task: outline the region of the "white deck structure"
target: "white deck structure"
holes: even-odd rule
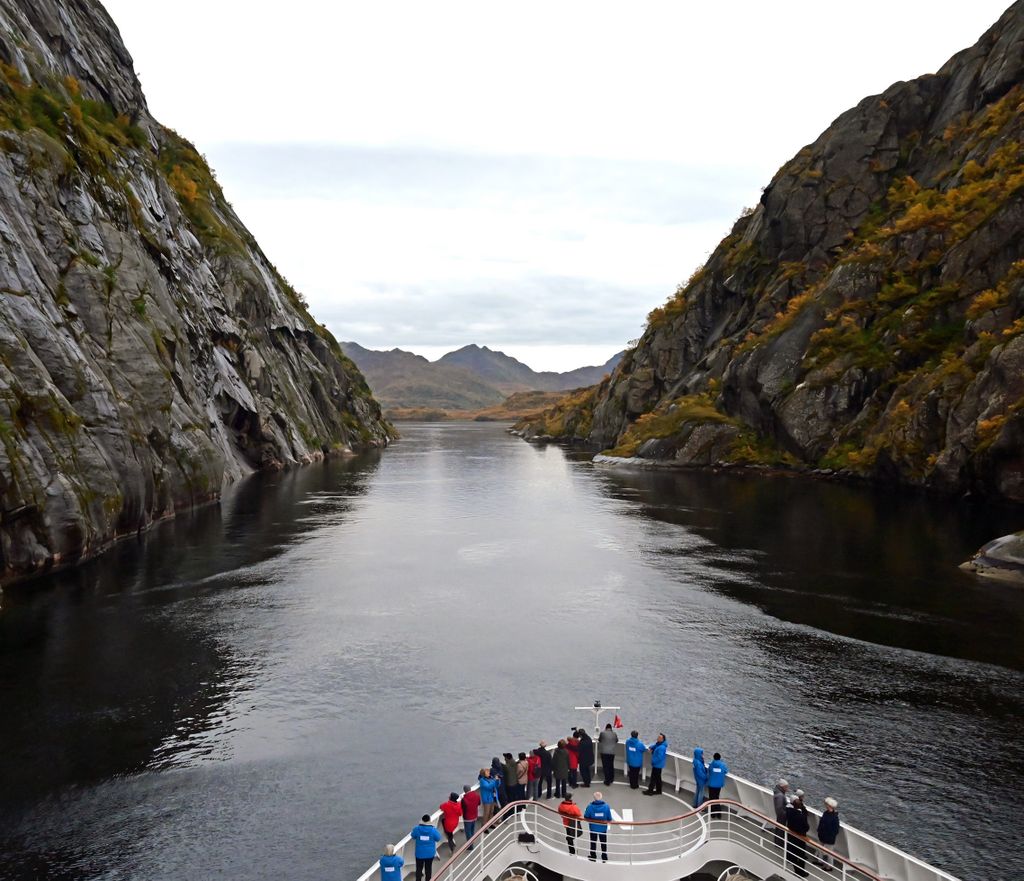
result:
[[[620,742],[616,759],[616,783],[604,788],[598,769],[591,787],[575,789],[575,799],[583,810],[595,791],[602,791],[616,818],[608,829],[608,862],[590,861],[589,823],[584,821],[582,836],[575,840],[576,855],[569,854],[563,819],[557,812],[558,800],[511,803],[485,827],[478,824],[471,851],[460,830],[454,855],[442,844],[433,874],[434,881],[501,881],[519,866],[537,872],[537,866],[576,881],[678,881],[699,872],[725,878],[731,866],[744,870],[737,878],[800,880],[793,860],[801,855],[797,838],[775,822],[771,790],[730,774],[719,802],[706,802],[698,810],[691,809],[694,793],[692,758],[670,751],[663,775],[663,795],[646,797],[626,785],[624,744]],[[800,839],[805,848],[805,870],[812,881],[955,881],[959,879],[845,824],[832,851],[811,838]],[[415,877],[414,843],[407,836],[395,845],[405,861],[403,878]],[[376,864],[357,880],[374,881],[380,877]],[[830,855],[835,867],[829,872],[817,857]],[[534,835],[534,843],[521,843],[518,837],[525,832]],[[649,772],[649,753],[645,758],[644,779]],[[439,824],[440,811],[432,819]]]

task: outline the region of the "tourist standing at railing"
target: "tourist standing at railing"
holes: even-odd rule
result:
[[[662,773],[667,761],[668,744],[665,734],[659,733],[655,744],[650,747],[652,771],[648,787],[643,794],[652,796],[662,794]]]
[[[535,751],[541,760],[541,774],[538,784],[538,799],[542,796],[540,795],[542,787],[546,784],[546,799],[552,798],[552,781],[553,777],[552,754],[550,750],[548,750],[546,742],[542,740],[539,743],[538,749]]]
[[[442,813],[442,827],[452,854],[455,850],[454,833],[458,827],[460,821],[462,817],[462,809],[458,799],[457,793],[451,792],[448,800],[440,805],[440,809]]]
[[[576,855],[575,841],[582,833],[582,827],[580,821],[582,814],[581,810],[573,800],[573,793],[568,792],[557,810],[562,815],[569,855]]]
[[[693,753],[693,772],[695,784],[695,795],[693,805],[694,808],[698,808],[704,801],[708,777],[708,769],[704,760],[703,749],[697,746]]]
[[[541,764],[540,769],[540,775],[538,779],[537,794],[538,800],[542,797],[542,790],[546,783],[546,796],[543,796],[548,799],[552,798],[552,782],[553,778],[552,755],[548,749],[545,741],[540,741],[539,746],[534,752],[540,759]]]
[[[528,762],[527,798],[531,800],[535,800],[539,799],[540,780],[542,761],[536,750],[529,755]]]
[[[381,881],[401,881],[402,872],[401,871],[404,864],[404,859],[396,853],[394,845],[389,844],[385,846],[384,854],[379,861]]]
[[[602,761],[603,781],[605,786],[611,786],[614,780],[614,767],[615,755],[619,739],[610,722],[599,735],[598,746],[598,752]]]
[[[467,784],[463,788],[463,794],[461,802],[464,830],[467,842],[472,838],[475,832],[475,828],[478,817],[481,800],[480,794]],[[468,849],[472,851],[473,845],[471,844]]]
[[[607,823],[593,822],[597,820],[611,821],[612,817],[610,806],[603,800],[601,792],[595,792],[594,799],[587,807],[584,818],[593,821],[589,823],[590,839],[590,853],[589,860],[596,861],[597,842],[600,841],[602,854],[602,861],[607,863]]]
[[[817,828],[817,835],[819,842],[833,850],[840,830],[840,823],[837,800],[832,797],[828,797],[824,800],[825,808],[819,820]],[[836,864],[834,858],[828,854],[821,853],[819,860],[825,871],[832,871]]]
[[[529,778],[529,762],[525,752],[518,753],[518,760],[516,764],[517,776],[516,798],[520,800],[526,800]]]
[[[808,874],[805,868],[807,850],[805,843],[800,836],[805,836],[809,830],[810,826],[807,809],[799,797],[794,797],[786,810],[787,826],[790,831],[797,834],[788,836],[788,858],[794,868],[794,873],[805,878]]]
[[[639,780],[643,762],[643,757],[648,747],[638,738],[638,731],[633,730],[625,744],[627,771],[630,788],[639,789]]]
[[[517,799],[518,795],[517,788],[517,781],[518,773],[517,762],[511,753],[505,753],[503,766],[504,786],[506,797],[503,804],[506,804]]]
[[[552,766],[555,783],[555,796],[564,798],[567,792],[567,785],[569,777],[570,761],[570,755],[566,745],[566,740],[558,740],[558,744],[552,756]]]
[[[481,804],[481,822],[485,827],[493,815],[498,802],[499,782],[493,777],[491,769],[481,769],[480,775],[478,779]]]
[[[773,803],[776,822],[785,826],[787,823],[787,809],[790,799],[789,792],[789,784],[786,779],[780,778],[774,788],[773,793]],[[785,833],[780,829],[776,827],[775,832],[775,842],[777,846],[782,847],[785,840]]]
[[[588,788],[591,786],[592,774],[595,762],[594,743],[592,737],[582,728],[578,730],[579,744],[578,754],[579,760],[579,769],[582,782],[581,786]]]
[[[498,757],[493,757],[490,770],[490,777],[497,782],[496,792],[498,805],[503,806],[507,801],[507,792],[505,787],[504,774],[504,767]]]
[[[720,798],[721,790],[724,786],[728,775],[728,768],[722,759],[720,754],[716,752],[713,756],[713,760],[709,766],[708,771],[708,791],[710,800],[716,800]],[[712,808],[712,815],[721,813],[721,809],[717,806]]]
[[[441,834],[431,822],[430,815],[424,814],[421,819],[421,823],[412,829],[410,836],[415,843],[416,873],[416,881],[430,881],[432,874],[433,862],[437,855],[437,844],[442,838]]]
[[[569,760],[570,764],[569,771],[569,785],[575,789],[578,783],[579,749],[579,740],[577,736],[577,730],[573,729],[570,737],[566,739],[566,747],[569,753]]]

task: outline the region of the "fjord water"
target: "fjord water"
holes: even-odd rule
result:
[[[403,440],[385,453],[252,478],[215,506],[162,525],[83,568],[5,592],[0,616],[0,879],[344,879],[353,877],[495,755],[566,734],[577,706],[601,697],[648,737],[663,729],[674,749],[721,750],[733,771],[763,783],[783,772],[817,804],[827,793],[838,796],[844,819],[963,877],[1024,877],[1024,844],[1016,833],[1024,781],[1024,591],[964,575],[955,566],[986,539],[1021,525],[1012,513],[883,494],[806,480],[744,475],[633,473],[604,470],[558,447],[531,447],[491,425],[403,425]]]

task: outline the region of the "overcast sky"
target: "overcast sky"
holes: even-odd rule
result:
[[[566,369],[603,361],[641,332],[645,316],[700,264],[777,168],[851,105],[899,80],[934,71],[953,53],[973,43],[1000,15],[1009,0],[923,0],[672,2],[370,2],[191,0],[105,0],[132,54],[154,116],[194,142],[208,157],[235,208],[281,271],[307,296],[314,314],[338,336],[376,349],[398,346],[432,357],[472,341],[504,350],[538,369]]]

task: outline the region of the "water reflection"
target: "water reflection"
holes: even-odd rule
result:
[[[633,516],[681,527],[671,541],[655,541],[650,552],[664,559],[668,568],[679,566],[677,556],[694,557],[714,568],[713,587],[724,594],[752,604],[778,618],[877,643],[966,658],[1024,669],[1024,592],[963,573],[956,567],[990,537],[1019,529],[1020,512],[874,491],[795,478],[677,472],[635,472],[600,470],[599,479],[611,497],[634,503]],[[704,547],[694,547],[695,535],[708,539]]]
[[[380,462],[377,454],[276,474],[257,476],[226,494],[221,504],[160,524],[137,540],[124,541],[90,564],[5,590],[0,615],[0,703],[3,707],[0,759],[0,878],[90,878],[94,874],[49,814],[51,837],[35,815],[29,829],[22,825],[30,807],[42,800],[55,800],[56,816],[64,793],[127,775],[194,763],[217,754],[217,734],[228,722],[226,708],[260,673],[263,659],[254,653],[241,653],[221,637],[218,620],[191,601],[230,588],[227,604],[245,603],[244,588],[269,583],[275,575],[265,566],[327,518],[342,519]]]

